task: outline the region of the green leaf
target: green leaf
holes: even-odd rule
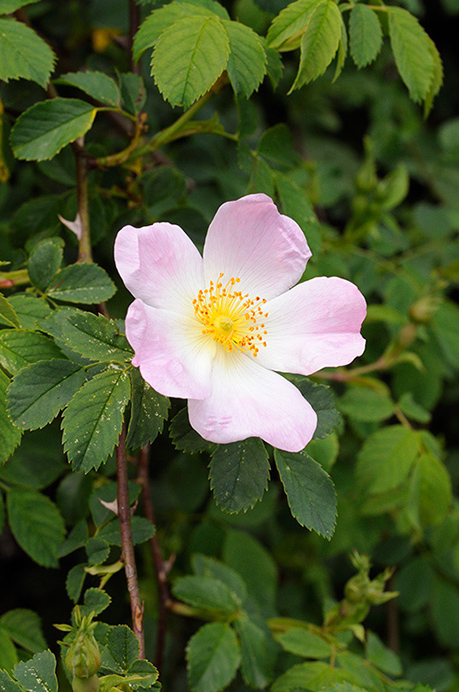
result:
[[[24,692],[22,688],[14,681],[11,678],[5,670],[0,669],[0,692]]]
[[[302,627],[294,627],[275,635],[275,639],[279,642],[284,650],[296,655],[308,658],[329,658],[332,654],[331,646],[325,639]]]
[[[403,8],[388,6],[390,40],[396,64],[401,77],[408,88],[411,98],[416,102],[422,102],[429,94],[436,71],[430,38],[421,26],[416,18]]]
[[[23,23],[11,18],[0,18],[0,79],[7,82],[11,79],[26,79],[34,81],[45,89],[54,66],[55,56],[49,45],[30,28]]]
[[[293,50],[300,46],[302,37],[307,29],[312,15],[323,0],[298,0],[295,2],[291,3],[284,9],[279,14],[273,21],[269,29],[267,36],[267,43],[268,47],[276,49],[280,51]]]
[[[21,327],[28,330],[36,330],[38,326],[37,321],[45,318],[51,314],[51,309],[46,300],[42,297],[18,293],[8,298],[8,301],[15,311],[20,323]]]
[[[216,17],[195,16],[180,20],[162,34],[155,47],[152,62],[152,74],[161,93],[172,105],[188,107],[201,96],[210,89],[226,67],[230,50],[228,36],[220,20]]]
[[[51,298],[65,302],[91,304],[105,301],[112,297],[116,291],[116,287],[104,269],[93,263],[82,263],[68,266],[60,270],[51,283],[48,288],[47,293]]]
[[[279,123],[264,131],[261,137],[257,148],[257,152],[267,159],[270,163],[282,168],[301,165],[301,160],[295,148],[291,130],[285,123]],[[290,181],[290,179],[280,173],[279,178],[281,185],[284,180]],[[289,212],[284,209],[285,213]]]
[[[190,425],[188,415],[187,409],[183,407],[170,422],[169,430],[172,441],[176,449],[189,453],[202,452],[206,451],[209,452],[213,450],[215,445],[203,439]]]
[[[19,683],[29,692],[58,692],[58,686],[57,679],[55,674],[56,660],[53,654],[48,650],[36,654],[28,662],[21,662],[16,665],[13,672]]]
[[[259,689],[265,689],[270,682],[272,669],[272,652],[269,647],[267,634],[246,616],[235,619],[235,628],[240,641],[241,651],[241,669],[243,678],[248,685]]]
[[[106,592],[99,588],[88,588],[84,595],[84,606],[80,607],[82,612],[87,615],[94,613],[96,617],[103,612],[110,604],[112,599]]]
[[[130,390],[128,372],[124,370],[116,370],[110,369],[95,376],[78,391],[68,405],[64,413],[62,425],[64,448],[74,469],[86,472],[98,468],[112,452],[117,442],[121,431],[124,410],[129,399]]]
[[[321,236],[320,225],[312,206],[303,189],[293,180],[286,175],[280,173],[276,173],[275,178],[276,187],[282,207],[283,213],[294,219],[299,224],[305,235],[309,245],[314,255],[320,251],[321,243]]]
[[[59,269],[62,261],[63,253],[63,247],[53,239],[47,239],[36,245],[28,261],[28,271],[31,282],[41,291],[44,291]]]
[[[115,81],[107,75],[101,72],[86,71],[88,72],[67,73],[54,80],[56,84],[63,84],[76,87],[96,100],[111,106],[119,106],[121,98],[120,91]]]
[[[17,645],[31,652],[36,653],[46,648],[46,642],[43,635],[39,616],[33,611],[26,609],[14,609],[7,612],[0,617],[0,626],[11,638]]]
[[[350,387],[339,401],[339,407],[342,412],[353,418],[367,422],[378,422],[391,417],[394,413],[394,405],[390,397],[386,394],[367,387],[357,387]]]
[[[137,516],[133,516],[131,520],[131,527],[133,543],[138,544],[144,542],[153,536],[155,532],[155,528],[150,521],[143,517]],[[111,544],[121,547],[121,538],[119,522],[116,518],[100,530],[98,536]]]
[[[66,590],[70,599],[75,603],[79,601],[84,582],[86,576],[85,567],[88,565],[84,564],[79,564],[71,568],[66,579]]]
[[[196,16],[202,16],[207,17],[215,15],[215,12],[204,6],[196,3],[188,2],[171,2],[171,3],[153,11],[145,20],[141,25],[139,30],[135,36],[133,48],[134,59],[137,61],[142,54],[146,49],[154,47],[162,34],[179,20]]]
[[[19,490],[11,489],[7,495],[7,504],[9,523],[13,535],[20,546],[35,562],[45,567],[58,567],[57,553],[65,537],[65,528],[63,519],[56,505],[48,498],[36,491],[30,490]]]
[[[107,646],[113,658],[116,662],[124,671],[128,671],[131,666],[139,657],[139,643],[133,632],[125,625],[119,625],[111,628],[107,636]]]
[[[263,496],[268,484],[270,468],[269,459],[264,443],[259,438],[250,438],[241,442],[237,442],[226,445],[218,445],[212,455],[210,466],[210,480],[216,503],[225,511],[231,513],[249,510]]]
[[[20,325],[18,318],[14,309],[8,300],[0,292],[0,323],[9,327],[19,327]]]
[[[354,678],[348,671],[338,668],[332,667],[328,664],[318,661],[306,662],[292,667],[275,681],[271,688],[272,692],[292,692],[295,690],[310,690],[316,692],[320,690],[329,690],[328,685],[341,682],[355,682]]]
[[[275,450],[274,455],[276,463],[292,514],[300,524],[330,539],[334,531],[337,510],[336,497],[333,484],[330,478],[320,465],[305,453],[296,454]]]
[[[130,371],[131,381],[131,412],[126,443],[129,448],[136,449],[154,441],[158,435],[162,432],[164,422],[167,418],[170,402],[168,398],[158,393],[142,378],[138,369],[134,368]]]
[[[277,577],[277,567],[270,553],[253,536],[241,531],[232,530],[228,532],[224,547],[224,561],[237,572],[241,575],[250,593],[267,612],[272,612],[276,595]]]
[[[0,14],[12,14],[17,10],[25,6],[40,1],[38,0],[0,0]]]
[[[376,13],[366,5],[358,4],[351,9],[349,24],[350,50],[353,60],[359,69],[373,62],[381,49],[383,39],[381,25]]]
[[[13,150],[17,158],[22,159],[39,161],[52,158],[65,146],[85,134],[91,127],[98,109],[83,101],[76,99],[55,98],[47,101],[35,104],[21,115],[12,129],[11,142]]]
[[[78,390],[84,382],[85,374],[84,370],[72,362],[60,359],[34,363],[23,369],[13,378],[8,390],[8,407],[11,418],[17,427],[23,430],[32,430],[43,427],[52,421]]]
[[[0,369],[0,465],[7,461],[21,441],[21,431],[16,428],[8,416],[6,405],[6,396],[7,388],[10,383],[9,379]]]
[[[123,334],[120,334],[115,322],[106,318],[102,315],[97,316],[88,312],[80,314],[71,315],[62,324],[62,337],[66,340],[69,347],[84,357],[95,361],[127,363],[133,359],[133,351]]]
[[[140,113],[144,106],[146,101],[146,89],[144,81],[141,76],[130,72],[123,74],[119,74],[122,102],[125,110],[134,115]]]
[[[430,87],[425,97],[424,110],[424,117],[427,117],[432,107],[434,99],[439,92],[443,83],[443,64],[439,53],[434,43],[429,36],[429,42],[430,50],[433,60],[433,76]]]
[[[415,491],[418,497],[419,516],[422,526],[428,526],[437,524],[444,520],[451,506],[453,499],[451,478],[445,466],[437,457],[432,454],[430,450],[424,450],[419,456],[416,464],[415,477]]]
[[[191,575],[179,578],[173,583],[173,592],[176,597],[197,608],[201,608],[218,611],[231,615],[235,613],[241,607],[241,602],[237,595],[224,583],[218,579],[208,576]]]
[[[221,562],[202,554],[195,554],[192,559],[193,570],[196,574],[201,576],[212,577],[222,582],[228,586],[233,593],[235,593],[242,603],[247,599],[247,589],[243,580],[237,572],[230,567]]]
[[[414,462],[419,452],[419,441],[415,431],[400,425],[395,425],[378,430],[367,438],[359,452],[356,470],[359,480],[373,493],[383,492],[394,489],[406,480],[410,472]]]
[[[440,642],[449,647],[456,648],[459,646],[459,591],[456,584],[450,583],[441,578],[437,577],[434,582],[433,595],[431,603],[431,609],[434,626]]]
[[[20,329],[10,330],[4,330],[0,331],[0,365],[12,374],[16,374],[23,368],[32,363],[53,358],[58,359],[63,358],[63,354],[52,340],[40,333]]]
[[[227,623],[214,622],[204,625],[189,641],[186,652],[187,658],[189,686],[196,692],[218,692],[228,685],[235,677],[240,661],[240,649],[235,633]]]
[[[13,668],[19,661],[15,645],[7,633],[0,627],[0,672],[4,672],[1,669],[11,672]],[[0,676],[0,690],[2,690],[2,679]]]
[[[307,451],[310,456],[322,466],[326,472],[329,472],[331,468],[335,463],[337,459],[339,451],[339,441],[336,433],[332,433],[325,438],[311,440],[307,447]]]
[[[368,660],[376,666],[383,672],[395,677],[402,675],[403,669],[399,656],[396,655],[394,651],[385,646],[379,637],[375,634],[373,632],[367,631],[366,644],[366,651]]]
[[[340,422],[340,417],[335,405],[334,397],[331,389],[327,386],[314,383],[305,378],[297,377],[293,377],[292,381],[297,386],[301,393],[308,401],[316,412],[318,419],[317,426],[312,439],[324,438],[332,432]]]
[[[88,558],[88,565],[99,565],[103,563],[108,558],[110,550],[109,544],[103,539],[99,537],[91,537],[86,543],[85,548]]]
[[[324,0],[316,9],[311,17],[306,31],[301,42],[301,52],[299,70],[289,93],[312,81],[324,73],[336,54],[341,38],[342,16],[334,0]]]
[[[230,21],[225,21],[223,25],[228,36],[230,51],[227,67],[228,75],[234,92],[247,98],[258,88],[262,81],[266,72],[266,53],[261,38],[250,28],[238,22]]]

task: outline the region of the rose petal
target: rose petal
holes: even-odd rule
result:
[[[152,306],[180,312],[196,297],[199,289],[203,287],[202,259],[195,245],[179,226],[162,222],[137,229],[131,226],[126,226],[119,231],[115,243],[115,260],[117,268],[128,290],[137,298]]]
[[[346,365],[364,352],[365,341],[360,334],[360,328],[366,314],[366,301],[355,285],[348,281],[337,277],[318,277],[302,283],[284,294],[273,299],[263,306],[269,316],[263,320],[267,333],[265,337],[267,346],[260,348],[256,361],[264,367],[284,372],[298,373],[308,375],[317,371],[324,367],[333,367]]]
[[[212,393],[210,397],[201,400],[191,399],[188,404],[189,417],[191,425],[203,438],[216,443],[228,443],[245,439],[249,437],[259,437],[277,448],[293,452],[301,451],[311,439],[317,424],[317,415],[295,386],[278,374],[263,368],[244,354],[231,352],[231,354],[219,347],[213,364],[212,379]]]
[[[135,300],[129,308],[126,319],[126,337],[136,353],[132,363],[139,367],[143,378],[158,392],[167,396],[198,399],[209,396],[211,392],[211,368],[216,345],[212,340],[203,337],[199,323],[190,316],[184,316],[148,306],[140,300]]]
[[[301,277],[311,253],[301,229],[295,221],[279,213],[271,199],[263,194],[254,194],[223,204],[218,210],[209,228],[203,252],[206,283],[217,279],[220,273],[224,273],[223,283],[232,277],[241,279],[240,289],[252,297],[256,294],[266,299],[276,296],[294,285]]]

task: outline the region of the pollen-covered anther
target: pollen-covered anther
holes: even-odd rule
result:
[[[260,346],[266,346],[266,342],[260,334],[267,335],[264,323],[259,323],[260,318],[268,317],[268,313],[263,311],[260,306],[267,301],[257,296],[252,300],[248,294],[244,294],[238,290],[234,290],[236,284],[240,283],[240,277],[233,277],[224,285],[222,281],[223,273],[221,273],[216,281],[209,281],[209,288],[199,290],[197,298],[192,301],[196,317],[203,326],[202,333],[210,336],[212,340],[218,342],[229,352],[235,350],[239,352],[247,351],[256,357]]]

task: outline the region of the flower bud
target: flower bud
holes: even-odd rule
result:
[[[92,676],[84,678],[78,677],[74,677],[72,681],[72,688],[73,692],[99,692],[99,679],[97,675],[93,674]]]
[[[94,637],[92,629],[87,628],[79,631],[68,649],[65,659],[65,664],[72,674],[74,679],[79,678],[85,679],[90,678],[96,674],[101,665],[101,654],[97,643]]]

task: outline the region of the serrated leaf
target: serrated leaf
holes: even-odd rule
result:
[[[163,32],[155,47],[152,62],[152,74],[161,93],[172,105],[188,107],[201,96],[210,89],[226,67],[229,55],[229,40],[221,21],[216,17],[195,16],[180,20]]]
[[[10,416],[15,425],[22,430],[32,430],[43,427],[52,421],[78,390],[84,382],[85,374],[84,370],[72,362],[60,359],[34,363],[23,369],[14,377],[9,387],[7,401]]]
[[[63,354],[52,340],[40,333],[21,329],[9,330],[4,329],[0,333],[0,365],[13,375],[17,373],[23,368],[32,363],[53,358],[56,359],[63,358]]]
[[[444,464],[427,449],[420,454],[416,464],[415,479],[415,485],[418,497],[419,514],[421,523],[424,526],[434,525],[440,523],[446,516],[453,500],[451,478]]]
[[[41,627],[41,622],[39,616],[33,611],[26,609],[14,609],[7,612],[0,617],[0,627],[5,630],[15,643],[25,649],[34,653],[41,651],[46,647],[46,641],[44,638]]]
[[[324,0],[298,0],[291,3],[284,9],[279,14],[273,21],[268,31],[267,38],[267,43],[268,47],[276,49],[280,51],[293,50],[299,47],[301,42],[302,37],[308,27],[309,22],[313,13]]]
[[[402,7],[388,7],[390,41],[398,71],[409,91],[411,98],[416,102],[421,102],[427,98],[434,78],[435,68],[430,39],[415,17]]]
[[[13,489],[8,492],[7,501],[9,524],[14,537],[23,550],[38,564],[47,567],[58,567],[57,552],[65,536],[65,528],[63,519],[56,505],[47,497],[36,491],[30,490],[19,490]]]
[[[69,597],[74,603],[77,603],[80,597],[86,575],[85,568],[86,564],[78,564],[71,568],[67,576],[66,581],[66,590]]]
[[[394,489],[406,480],[411,470],[413,464],[419,452],[419,442],[416,432],[400,425],[395,425],[378,430],[367,438],[359,452],[356,470],[359,480],[373,493],[383,492]]]
[[[232,530],[227,535],[224,547],[224,561],[242,576],[250,594],[254,597],[266,612],[272,613],[276,596],[277,574],[276,564],[270,554],[256,538],[244,532]]]
[[[334,0],[326,0],[319,4],[311,17],[306,31],[301,42],[301,52],[299,70],[289,93],[322,75],[333,59],[337,51],[341,38],[342,16]]]
[[[344,669],[334,667],[320,661],[310,661],[293,666],[277,679],[273,684],[271,688],[272,692],[288,692],[296,690],[329,690],[329,687],[336,683],[349,681],[355,682],[354,676]]]
[[[329,658],[332,654],[332,650],[330,644],[324,639],[318,635],[302,627],[294,627],[275,635],[275,639],[279,642],[284,650],[299,656],[307,658]]]
[[[228,36],[229,40],[230,52],[226,69],[234,92],[247,98],[258,88],[262,81],[266,72],[266,53],[261,38],[250,28],[238,22],[230,21],[225,21],[223,25]]]
[[[432,107],[435,97],[439,92],[443,83],[443,66],[441,57],[434,43],[429,36],[429,42],[430,50],[433,60],[433,76],[430,87],[425,97],[424,110],[424,117],[427,117]]]
[[[196,692],[218,692],[229,684],[235,675],[240,663],[240,648],[235,634],[227,623],[214,622],[202,626],[188,643],[186,653],[187,657],[188,679],[191,688]]]
[[[348,50],[348,46],[347,29],[343,20],[341,23],[341,35],[338,50],[335,73],[333,79],[333,83],[335,82],[341,73],[344,66]]]
[[[305,453],[296,453],[281,452],[276,449],[274,455],[277,467],[286,493],[289,506],[292,514],[300,524],[328,538],[333,535],[337,511],[336,497],[333,484],[330,478],[320,465]]]
[[[28,261],[28,271],[31,282],[41,291],[45,290],[47,286],[53,278],[59,269],[63,258],[63,247],[52,239],[47,239],[35,247]]]
[[[182,19],[194,16],[211,16],[215,13],[201,5],[189,2],[173,2],[155,10],[144,20],[134,38],[133,52],[134,58],[137,61],[145,50],[154,47],[162,33],[178,21]]]
[[[109,544],[102,538],[97,536],[89,538],[86,542],[85,548],[88,558],[88,565],[99,565],[103,563],[108,558],[110,550]]]
[[[259,627],[245,616],[235,620],[235,628],[239,638],[241,650],[241,669],[242,675],[246,683],[251,687],[261,689],[265,689],[270,681],[272,672],[273,657],[268,642],[267,634]]]
[[[88,312],[68,316],[70,317],[62,323],[62,336],[66,341],[68,346],[82,356],[95,361],[127,363],[132,360],[134,354],[125,336],[120,334],[115,322],[106,318],[102,315],[97,316]]]
[[[0,369],[0,465],[6,462],[19,444],[21,439],[22,433],[16,427],[8,417],[6,405],[6,396],[7,388],[10,383],[9,379]]]
[[[26,662],[21,662],[16,665],[13,672],[19,683],[29,692],[58,692],[58,687],[57,678],[55,672],[56,664],[56,660],[53,654],[48,650],[34,655],[33,658]]]
[[[87,472],[92,469],[97,469],[107,458],[112,452],[118,440],[122,426],[124,409],[129,399],[130,390],[128,373],[123,370],[115,370],[111,369],[97,375],[80,388],[68,405],[64,413],[62,425],[64,448],[75,471]]]
[[[28,330],[33,330],[37,329],[37,321],[45,318],[51,314],[51,308],[43,297],[40,297],[22,293],[18,293],[8,298],[8,301],[15,311],[20,323],[21,327]]]
[[[138,658],[139,654],[139,643],[133,632],[125,625],[119,625],[111,628],[107,636],[107,646],[113,658],[123,671],[127,671]]]
[[[19,327],[20,325],[19,320],[14,309],[7,299],[0,292],[0,323],[9,327]]]
[[[130,72],[122,74],[119,74],[122,102],[125,109],[130,113],[134,115],[140,113],[145,104],[146,98],[146,89],[144,81],[141,76]]]
[[[241,602],[237,595],[224,583],[218,579],[208,576],[191,575],[179,578],[173,584],[173,591],[174,595],[194,607],[213,610],[220,611],[229,615],[233,614],[240,608]]]
[[[67,73],[58,78],[54,83],[68,85],[76,87],[96,100],[112,106],[119,106],[121,98],[120,91],[115,81],[110,77],[102,72],[92,71],[87,72]]]
[[[30,28],[23,23],[11,18],[2,18],[0,20],[0,79],[7,82],[11,79],[26,79],[34,81],[45,89],[54,66],[55,56],[49,45]]]
[[[107,593],[101,589],[95,588],[88,588],[84,595],[84,606],[79,606],[83,614],[88,615],[93,612],[96,617],[103,612],[110,604],[112,600],[108,593]]]
[[[203,439],[190,425],[188,415],[187,409],[183,407],[170,422],[169,430],[172,441],[176,449],[189,453],[202,452],[206,451],[211,452],[215,445]]]
[[[241,442],[237,442],[226,445],[218,445],[212,455],[210,466],[210,480],[216,503],[226,512],[233,513],[250,509],[263,496],[268,484],[270,468],[269,459],[264,443],[259,438],[250,438]]]
[[[292,380],[296,387],[297,386],[301,393],[308,401],[311,405],[316,413],[318,418],[317,426],[312,439],[322,439],[329,435],[336,427],[339,423],[340,417],[335,405],[334,397],[331,389],[327,386],[314,383],[304,378],[294,378]]]
[[[72,303],[78,303],[91,304],[105,301],[112,297],[116,291],[116,287],[104,269],[93,263],[82,263],[68,266],[60,270],[48,287],[47,294],[54,299]]]
[[[155,528],[150,521],[143,517],[137,516],[133,516],[131,520],[131,527],[133,543],[138,544],[148,540],[155,534]],[[102,538],[109,543],[121,547],[121,538],[119,524],[118,520],[115,519],[105,526],[99,531],[98,536]]]
[[[134,368],[130,371],[131,379],[131,412],[126,443],[129,448],[136,449],[154,441],[158,435],[162,432],[164,422],[167,417],[170,404],[169,399],[158,393],[142,378],[138,369]]]
[[[20,685],[11,679],[11,678],[5,670],[0,669],[0,692],[24,692]]]
[[[381,49],[383,39],[381,25],[376,13],[368,5],[358,4],[352,8],[350,13],[349,28],[350,50],[353,60],[359,69],[373,62]]]
[[[20,159],[40,161],[53,158],[63,147],[85,134],[91,127],[98,109],[83,101],[76,99],[57,98],[35,104],[20,116],[13,127],[11,135],[11,144],[16,157]]]

